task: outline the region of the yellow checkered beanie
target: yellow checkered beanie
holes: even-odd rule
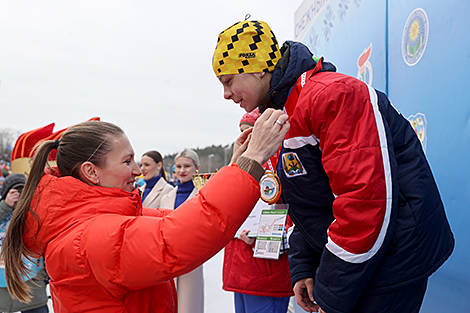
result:
[[[245,21],[237,23],[223,31],[219,36],[216,49],[213,58],[213,69],[216,76],[232,74],[267,72],[273,71],[276,64],[281,57],[277,41],[275,36],[267,23],[260,21]]]

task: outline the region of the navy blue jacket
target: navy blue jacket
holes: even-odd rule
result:
[[[385,293],[428,277],[449,257],[453,249],[454,241],[437,187],[418,138],[410,124],[390,103],[385,95],[355,78],[335,72],[334,65],[315,58],[302,43],[288,42],[283,46],[283,57],[273,73],[270,94],[273,106],[287,110],[291,127],[284,142],[278,168],[282,184],[284,201],[290,205],[290,216],[295,224],[295,230],[290,239],[289,261],[293,285],[300,279],[311,277],[315,279],[314,298],[327,313],[350,312],[361,295]]]

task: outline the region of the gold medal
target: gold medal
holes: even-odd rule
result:
[[[269,204],[273,204],[277,202],[280,196],[281,192],[281,187],[280,180],[276,173],[270,170],[266,170],[265,174],[262,177],[260,181],[261,199],[265,202]]]
[[[196,170],[196,174],[192,175],[192,180],[194,185],[197,190],[200,190],[205,184],[211,176],[217,172],[217,168],[215,171],[215,173],[201,173],[201,174],[197,171]]]

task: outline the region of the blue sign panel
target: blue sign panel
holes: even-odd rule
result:
[[[430,312],[440,308],[450,312],[467,312],[470,306],[470,269],[467,265],[470,255],[470,161],[470,101],[468,96],[470,79],[470,2],[466,0],[437,1],[407,0],[305,0],[295,13],[295,38],[304,43],[318,56],[323,56],[337,66],[338,71],[361,79],[375,88],[386,92],[394,105],[410,122],[422,144],[436,179],[456,241],[456,247],[450,259],[431,277],[421,312]]]
[[[421,138],[428,159],[436,179],[456,241],[455,249],[450,259],[431,277],[421,312],[430,312],[439,307],[451,312],[464,312],[469,310],[470,302],[470,269],[466,264],[470,257],[470,233],[468,229],[470,222],[470,163],[468,159],[470,151],[470,101],[466,95],[470,78],[470,38],[468,34],[470,27],[470,2],[463,1],[389,1],[389,10],[389,95],[397,108],[414,124],[419,115],[423,121]]]
[[[386,50],[386,41],[384,35],[386,28],[386,11],[385,2],[381,1],[347,0],[332,0],[328,1],[305,1],[296,13],[295,34],[295,39],[306,44],[316,56],[324,56],[326,61],[330,61],[337,67],[338,71],[358,78],[380,90],[386,92],[385,70]]]

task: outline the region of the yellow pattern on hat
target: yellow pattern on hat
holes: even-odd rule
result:
[[[260,21],[243,21],[237,23],[223,31],[219,36],[217,46],[213,58],[213,69],[216,76],[232,74],[267,72],[273,71],[277,62],[281,57],[276,38],[267,23]]]

